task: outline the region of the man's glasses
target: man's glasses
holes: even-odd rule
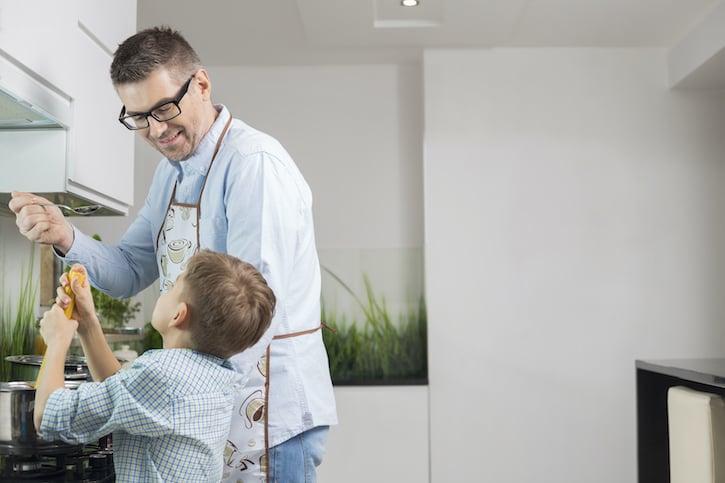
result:
[[[160,122],[168,121],[180,115],[181,111],[179,103],[187,92],[191,82],[196,73],[191,76],[182,87],[175,100],[161,104],[148,112],[126,115],[126,109],[124,104],[119,115],[119,120],[128,130],[137,130],[144,129],[149,127],[149,116]]]

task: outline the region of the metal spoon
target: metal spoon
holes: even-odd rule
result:
[[[40,206],[55,206],[73,213],[77,215],[88,215],[92,214],[97,211],[103,206],[99,205],[89,205],[74,207],[69,206],[64,204],[52,203],[34,203],[35,205]]]

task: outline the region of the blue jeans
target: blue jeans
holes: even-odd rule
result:
[[[319,426],[304,432],[276,446],[270,448],[270,483],[316,483],[316,468],[322,462],[329,431],[329,426]]]

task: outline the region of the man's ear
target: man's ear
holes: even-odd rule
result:
[[[187,327],[190,321],[190,312],[189,307],[185,302],[180,302],[177,307],[177,310],[174,316],[169,323],[169,327],[174,327],[178,329],[183,329]]]
[[[210,79],[206,70],[202,68],[197,71],[196,76],[196,83],[197,83],[201,93],[204,100],[210,99],[211,87],[211,83]]]

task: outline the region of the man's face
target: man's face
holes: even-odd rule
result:
[[[202,105],[203,100],[200,94],[196,76],[191,81],[188,90],[179,103],[181,114],[173,119],[161,122],[150,116],[148,117],[149,127],[135,132],[170,160],[175,161],[182,161],[187,159],[194,153],[205,133]],[[163,103],[175,100],[183,86],[183,81],[180,83],[171,77],[169,72],[163,68],[159,68],[142,81],[117,85],[116,90],[128,114],[143,113],[151,111]]]

